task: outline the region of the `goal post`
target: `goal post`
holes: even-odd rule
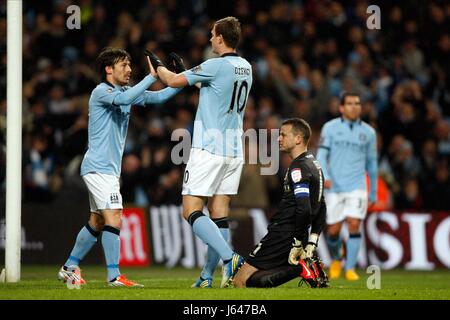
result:
[[[21,223],[22,167],[22,0],[7,0],[7,104],[6,157],[6,214],[5,265],[5,278],[6,282],[16,282],[20,281],[21,253]]]

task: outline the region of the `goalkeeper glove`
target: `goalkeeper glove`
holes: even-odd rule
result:
[[[173,52],[172,51],[169,55],[170,58],[174,68],[174,70],[176,73],[180,73],[186,70],[185,65],[184,67],[183,59],[177,54]]]
[[[151,62],[156,72],[158,70],[156,69],[160,66],[164,67],[164,65],[161,60],[157,55],[150,51],[146,50],[145,50],[144,54],[148,56],[149,56]]]
[[[314,233],[312,233],[309,237],[307,246],[305,248],[305,254],[306,258],[312,258],[317,247],[318,239],[318,234]]]
[[[292,243],[292,247],[289,254],[288,260],[289,264],[294,265],[298,265],[298,263],[299,259],[303,259],[305,254],[305,253],[302,246],[301,241],[300,241],[295,238],[294,237],[294,242]]]

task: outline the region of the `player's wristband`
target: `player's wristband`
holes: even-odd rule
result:
[[[308,240],[308,244],[311,244],[317,246],[318,242],[319,235],[315,233],[311,233]]]

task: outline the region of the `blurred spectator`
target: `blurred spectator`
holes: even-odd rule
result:
[[[50,90],[49,94],[49,98],[48,107],[50,114],[54,115],[58,115],[69,114],[73,112],[73,105],[71,104],[69,99],[67,99],[65,90],[61,85],[55,84]]]
[[[437,166],[435,173],[423,186],[424,192],[424,207],[433,210],[448,210],[450,207],[450,186],[449,173],[448,160],[446,159],[440,161]]]
[[[57,170],[55,156],[49,148],[47,137],[39,133],[31,134],[30,141],[30,149],[24,156],[25,163],[24,182],[24,193],[25,201],[47,202],[52,200],[54,195],[62,187],[62,182]]]
[[[150,200],[151,200],[152,205],[172,204],[177,205],[181,203],[182,197],[181,195],[182,189],[181,183],[183,174],[179,168],[173,167],[168,173],[161,176],[158,182],[157,187],[150,192],[151,196]]]
[[[138,156],[134,154],[128,154],[123,157],[122,165],[121,180],[121,190],[122,198],[124,203],[132,203],[138,206],[146,207],[149,203],[144,191],[143,186],[141,162]]]
[[[438,158],[437,147],[435,140],[430,138],[426,140],[422,146],[420,157],[421,165],[421,179],[425,184],[428,177],[432,177],[434,172],[436,168]]]
[[[446,156],[450,156],[450,122],[444,121],[445,120],[441,120],[439,121],[438,121],[435,127],[435,136],[439,139],[438,142],[438,151],[440,155]]]
[[[426,84],[427,80],[424,67],[424,56],[421,50],[417,46],[415,38],[409,38],[404,42],[403,51],[402,57],[405,68],[408,73],[416,78],[422,85]]]
[[[266,208],[270,205],[268,193],[268,187],[266,184],[266,176],[261,175],[261,166],[259,163],[255,163],[258,159],[258,147],[256,143],[245,143],[245,162],[242,173],[241,180],[246,183],[241,183],[238,190],[238,194],[232,199],[232,204],[234,207],[255,208]]]
[[[404,140],[399,147],[394,156],[392,166],[392,167],[398,182],[399,180],[402,184],[408,177],[418,177],[420,170],[420,164],[414,153],[413,145],[410,141]]]
[[[393,200],[392,193],[389,188],[387,184],[382,176],[378,176],[377,183],[377,202],[371,205],[368,209],[369,212],[376,212],[392,210],[393,206]],[[368,175],[366,174],[367,185],[369,189],[368,191],[370,192],[370,184]]]
[[[402,184],[401,191],[397,196],[395,200],[396,208],[400,210],[415,210],[420,211],[423,207],[423,202],[417,179],[413,178],[408,179]]]

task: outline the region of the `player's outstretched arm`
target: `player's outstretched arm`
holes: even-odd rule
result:
[[[137,84],[131,88],[119,94],[114,98],[113,103],[115,105],[129,105],[131,104],[139,97],[144,93],[146,89],[156,81],[156,78],[149,74],[141,81]]]
[[[152,63],[147,55],[147,60],[149,65],[150,73],[140,82],[131,88],[117,95],[113,100],[113,104],[118,105],[143,104],[138,102],[144,99],[142,97],[148,87],[152,85],[157,79],[158,76],[152,65]]]
[[[167,88],[157,91],[145,91],[144,94],[144,103],[147,104],[157,104],[164,103],[167,101],[183,89],[184,88],[175,88],[167,87]]]
[[[167,69],[162,62],[158,56],[152,52],[146,50],[145,53],[149,58],[153,66],[157,72],[160,79],[163,83],[170,87],[175,88],[185,87],[189,84],[187,80],[183,74],[177,74]]]
[[[143,94],[135,99],[131,104],[141,106],[145,106],[151,104],[159,104],[164,103],[175,95],[183,89],[181,88],[169,88],[171,87],[156,91],[150,91],[146,90]],[[149,66],[150,74],[156,78],[159,77],[153,66],[153,64],[160,66],[164,66],[157,56],[150,52],[146,52],[146,56],[147,60]],[[184,71],[184,66],[182,60],[179,56],[177,55],[172,58],[177,59],[176,64],[176,68],[183,69]]]
[[[145,91],[142,98],[135,102],[136,105],[140,105],[157,104],[164,103],[175,95],[183,89],[181,88],[173,88],[169,87],[158,91]],[[182,58],[175,53],[172,53],[169,55],[172,60],[171,62],[173,65],[175,72],[179,73],[184,71],[185,67]],[[147,60],[149,65],[150,73],[156,77],[158,77],[158,75],[154,68],[149,55],[147,55]],[[160,61],[158,57],[154,55],[153,58]],[[161,63],[155,60],[155,64],[160,65]]]

